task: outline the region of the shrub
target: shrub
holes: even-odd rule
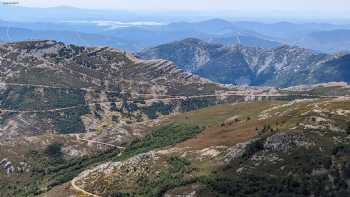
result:
[[[126,153],[129,154],[137,154],[145,152],[154,149],[164,147],[175,144],[190,138],[194,136],[200,132],[201,130],[202,129],[197,126],[184,125],[176,124],[170,124],[165,126],[154,129],[151,134],[146,136],[146,137],[141,140],[136,140],[132,142],[128,148]]]
[[[127,194],[118,192],[111,192],[113,193],[109,192],[104,194],[103,193],[102,197],[128,197],[131,195]]]
[[[156,119],[158,117],[157,113],[161,113],[163,115],[169,115],[172,111],[172,107],[169,105],[162,102],[155,102],[157,103],[153,103],[151,106],[145,107],[141,110],[151,119]]]
[[[350,161],[347,161],[344,166],[344,175],[346,178],[350,178]]]
[[[63,155],[62,150],[62,144],[58,143],[53,143],[49,145],[48,146],[45,151],[48,156],[53,157],[61,157]]]
[[[119,123],[119,117],[115,115],[112,116],[112,121],[118,123]]]
[[[340,144],[336,146],[333,150],[333,154],[338,156],[345,155],[349,155],[350,153],[350,144]]]
[[[264,149],[264,141],[260,139],[261,140],[257,140],[247,145],[246,149],[246,153],[243,156],[243,158],[247,159],[256,153]]]

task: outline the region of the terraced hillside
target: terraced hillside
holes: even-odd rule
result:
[[[170,113],[173,106],[167,105],[161,101],[170,98],[178,98],[182,96],[209,95],[224,88],[177,69],[172,63],[165,61],[140,61],[122,51],[109,48],[86,48],[49,41],[39,41],[35,42],[23,42],[5,45],[1,45],[1,90],[0,94],[1,100],[0,108],[2,112],[1,121],[2,121],[1,138],[10,138],[26,134],[29,136],[44,133],[80,133],[90,130],[101,130],[97,127],[102,126],[106,116],[115,118],[109,123],[124,121],[137,122],[146,119],[151,119],[157,115],[158,105],[161,113]],[[11,127],[11,132],[6,130]],[[30,125],[30,130],[26,127]]]
[[[106,47],[97,47],[91,48],[69,45],[53,41],[30,41],[0,45],[0,182],[0,196],[30,196],[44,192],[52,187],[71,180],[87,167],[107,160],[117,155],[129,145],[131,141],[144,137],[161,119],[166,118],[175,113],[184,112],[219,104],[250,100],[267,99],[285,97],[272,88],[251,89],[228,88],[183,71],[179,69],[171,62],[162,60],[151,60],[147,61],[139,60],[133,56],[120,50]],[[183,134],[175,142],[185,140],[188,136]],[[194,133],[200,131],[195,128]]]
[[[200,133],[182,142],[170,146],[150,148],[147,142],[143,143],[144,152],[135,156],[127,151],[119,157],[85,171],[72,181],[72,186],[67,185],[53,190],[67,193],[72,192],[76,195],[83,194],[90,196],[348,196],[350,192],[349,156],[350,132],[350,100],[348,96],[331,99],[308,99],[289,101],[259,101],[236,104],[220,105],[178,115],[169,120],[162,122],[159,128],[176,129],[180,125],[195,126],[202,129]],[[156,129],[151,136],[156,137],[161,134]],[[190,127],[181,131],[192,133]]]

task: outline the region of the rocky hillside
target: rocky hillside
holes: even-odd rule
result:
[[[213,94],[217,91],[224,90],[224,88],[178,69],[173,63],[166,61],[141,61],[122,51],[110,48],[87,48],[50,41],[32,41],[1,45],[0,50],[1,65],[0,76],[1,87],[0,92],[1,101],[0,105],[1,115],[1,138],[26,134],[31,135],[46,131],[62,133],[80,133],[89,130],[98,130],[99,123],[105,122],[104,117],[108,113],[109,118],[114,117],[116,123],[124,120],[127,115],[128,121],[133,122],[154,118],[158,112],[153,105],[157,100],[157,105],[163,106],[162,112],[169,113],[175,106],[166,105],[162,102],[167,99],[177,98]]]
[[[349,88],[347,84],[333,84],[303,88],[280,89],[264,87],[226,87],[209,81],[177,68],[175,64],[166,60],[141,60],[120,50],[106,47],[82,47],[51,41],[30,41],[0,45],[0,196],[47,196],[52,197],[75,196],[170,196],[186,194],[231,195],[233,191],[227,189],[242,183],[243,194],[256,179],[261,181],[257,196],[266,195],[264,188],[271,188],[275,191],[292,190],[273,183],[291,181],[291,188],[306,183],[307,187],[299,190],[308,190],[307,196],[319,194],[315,188],[318,184],[306,180],[311,177],[320,175],[320,185],[335,195],[346,193],[348,185],[348,148]],[[262,173],[255,177],[256,172],[272,171],[275,176],[269,177]],[[291,174],[288,179],[276,179],[280,173]],[[291,163],[307,163],[295,169]],[[315,154],[313,162],[310,166],[307,160]],[[306,97],[310,99],[293,100]],[[296,156],[289,158],[288,153]],[[331,178],[323,180],[326,176]]]
[[[334,81],[349,81],[349,63],[347,56],[339,55],[331,55],[315,52],[310,50],[286,45],[272,49],[266,49],[250,47],[245,47],[240,45],[232,46],[227,46],[216,44],[210,44],[197,39],[188,39],[163,45],[140,52],[139,56],[146,59],[155,59],[153,58],[166,59],[174,62],[181,68],[204,77],[221,83],[234,84],[267,85],[282,87],[304,84],[311,84]]]
[[[67,193],[75,191],[77,196],[81,195],[100,196],[162,196],[166,197],[185,196],[201,197],[214,196],[323,196],[348,196],[350,192],[350,167],[349,158],[350,112],[349,97],[341,97],[332,99],[311,99],[295,100],[290,102],[282,101],[266,101],[242,103],[234,105],[221,105],[183,114],[179,114],[171,119],[161,123],[162,129],[175,131],[182,125],[196,125],[203,128],[199,133],[182,142],[161,148],[155,149],[150,148],[150,142],[154,140],[158,141],[161,134],[160,130],[154,130],[152,135],[146,138],[144,142],[138,142],[133,150],[138,150],[141,146],[144,151],[139,154],[130,154],[131,149],[124,152],[120,157],[90,168],[74,178],[70,184],[47,193],[51,195],[58,191]],[[181,128],[182,132],[195,133],[195,130]]]
[[[28,41],[0,45],[0,196],[31,196],[41,193],[55,186],[71,180],[87,167],[115,157],[131,143],[145,137],[161,119],[168,118],[175,113],[190,111],[218,104],[249,100],[268,99],[272,96],[280,97],[280,93],[273,89],[252,89],[228,88],[179,69],[172,62],[164,60],[139,60],[132,55],[120,50],[106,47],[83,47],[52,41]],[[151,142],[155,147],[160,141],[162,146],[181,141],[199,132],[201,128],[193,127],[163,129],[159,140]],[[181,133],[183,128],[191,133]],[[162,135],[175,134],[166,138]]]

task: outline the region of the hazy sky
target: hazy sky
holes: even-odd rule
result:
[[[299,11],[297,12],[311,11],[333,13],[343,12],[350,9],[350,0],[18,0],[22,5],[29,6],[36,6],[45,7],[65,5],[70,6],[86,8],[100,8],[117,9],[140,10],[200,10],[237,10],[249,12],[257,11],[262,12],[266,12],[274,10],[285,11]]]

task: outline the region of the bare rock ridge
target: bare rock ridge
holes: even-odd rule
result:
[[[240,45],[226,46],[218,44],[210,44],[194,38],[184,40],[162,45],[142,51],[138,55],[143,58],[148,59],[158,58],[170,60],[181,68],[217,82],[231,84],[269,85],[271,86],[284,87],[305,84],[312,84],[335,81],[342,81],[349,82],[349,66],[348,55],[341,54],[336,55],[320,53],[310,50],[293,46],[284,45],[273,49],[267,49],[252,47],[247,47]]]
[[[55,84],[55,86],[85,88],[111,88],[120,87],[125,91],[131,89],[141,92],[137,93],[150,93],[151,88],[140,88],[143,86],[151,86],[157,83],[160,89],[166,87],[170,89],[181,82],[202,84],[207,82],[180,70],[173,64],[167,61],[140,61],[131,55],[119,50],[106,47],[100,48],[92,48],[80,47],[72,45],[64,45],[63,43],[52,41],[28,41],[2,45],[0,47],[1,67],[1,82],[19,82],[23,84],[31,82],[36,85],[46,85]],[[28,76],[32,72],[38,72],[36,77]],[[50,78],[45,80],[48,74]],[[166,84],[163,79],[167,79]]]

